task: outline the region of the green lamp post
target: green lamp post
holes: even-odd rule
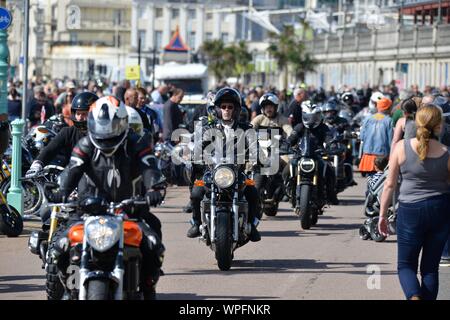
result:
[[[7,30],[11,23],[12,19],[10,12],[4,8],[6,1],[0,1],[0,31],[0,155],[3,155],[9,143],[10,132],[9,130],[8,119],[7,96],[8,95],[7,88],[9,61],[9,51],[7,41],[8,35]],[[12,166],[11,187],[7,196],[8,203],[18,210],[22,215],[23,211],[23,198],[21,186],[19,184],[19,179],[21,175],[21,138],[23,126],[23,120],[17,120],[12,123],[13,129],[13,153],[12,157],[13,161]]]

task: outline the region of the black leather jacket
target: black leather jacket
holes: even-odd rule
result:
[[[69,171],[62,183],[61,188],[62,196],[67,197],[74,189],[84,174],[86,174],[87,186],[83,190],[79,190],[79,200],[87,196],[97,196],[102,197],[108,201],[118,202],[131,197],[141,195],[159,181],[161,174],[157,166],[150,144],[142,139],[137,135],[133,133],[129,133],[125,141],[112,156],[108,157],[101,153],[93,144],[88,136],[81,139],[73,150],[72,155],[70,160]],[[144,185],[145,190],[141,190]]]

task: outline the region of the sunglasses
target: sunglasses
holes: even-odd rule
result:
[[[234,108],[234,106],[232,105],[223,105],[219,107],[223,110],[233,110]]]

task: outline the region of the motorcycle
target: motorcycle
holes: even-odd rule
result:
[[[95,300],[118,299],[140,299],[142,294],[141,290],[140,267],[142,263],[142,255],[140,251],[140,245],[143,235],[136,219],[129,219],[128,214],[135,207],[148,204],[144,198],[135,198],[108,204],[101,198],[90,197],[80,202],[50,204],[53,208],[50,223],[50,228],[45,239],[45,232],[34,232],[30,238],[29,243],[30,250],[41,257],[44,261],[47,278],[46,286],[48,299],[55,300],[66,299]],[[166,181],[162,180],[153,186],[154,190],[159,190],[165,198]],[[63,256],[61,252],[69,252]]]
[[[326,163],[324,172],[319,172],[319,162],[324,153],[323,149],[319,149],[309,129],[305,127],[305,131],[298,144],[293,150],[294,153],[290,162],[290,178],[288,184],[288,191],[291,195],[290,198],[292,206],[299,217],[301,223],[301,227],[306,230],[312,226],[317,224],[318,216],[323,214],[326,203],[327,196],[325,178],[326,174],[326,170],[330,170],[330,166]]]
[[[348,153],[349,146],[345,143],[343,134],[336,134],[332,140],[327,143],[327,149],[326,155],[322,158],[331,162],[335,171],[336,181],[336,192],[339,193],[343,192],[349,186],[353,185],[353,168],[351,164],[345,162],[346,157]]]
[[[212,164],[208,165],[206,169],[202,180],[196,180],[194,184],[198,186],[204,186],[207,191],[204,198],[201,202],[202,224],[200,228],[201,235],[200,239],[204,241],[215,253],[215,257],[217,261],[219,269],[223,271],[230,269],[232,261],[234,257],[234,251],[248,242],[251,231],[251,224],[247,223],[248,217],[248,205],[247,201],[243,195],[243,191],[246,186],[254,185],[254,181],[248,178],[244,171],[244,167],[233,164],[226,164],[224,159],[220,160],[215,159]]]
[[[258,178],[264,179],[264,183],[261,186],[260,194],[261,206],[263,213],[268,216],[276,216],[278,211],[279,203],[283,198],[285,194],[285,186],[280,169],[276,174],[268,174],[264,175],[261,174],[260,165],[256,164],[253,168],[253,172],[252,178],[255,179],[257,175],[262,175]],[[264,153],[267,158],[268,156],[267,151],[271,144],[271,140],[258,139],[259,145]],[[264,130],[271,129],[277,129],[281,131],[283,128],[278,128],[270,127],[265,128],[259,127]],[[281,141],[281,135],[276,135],[274,138]]]

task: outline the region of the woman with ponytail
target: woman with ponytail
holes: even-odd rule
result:
[[[403,113],[403,117],[399,119],[395,125],[394,134],[392,142],[392,149],[394,149],[396,143],[402,139],[410,139],[415,137],[416,135],[415,115],[421,103],[421,98],[415,97],[411,97],[404,100],[400,103],[400,108]]]
[[[400,140],[394,148],[389,161],[389,172],[382,195],[379,228],[381,234],[388,236],[387,217],[387,211],[397,184],[400,172],[402,177],[399,195],[399,206],[397,219],[398,273],[401,286],[407,299],[416,300],[422,299],[435,300],[438,294],[439,277],[438,273],[441,254],[448,237],[450,228],[450,156],[446,146],[438,142],[443,121],[441,109],[433,105],[429,104],[420,108],[416,114],[415,120],[417,131],[415,138]],[[420,263],[421,283],[417,277],[417,273],[420,251],[422,255]]]

